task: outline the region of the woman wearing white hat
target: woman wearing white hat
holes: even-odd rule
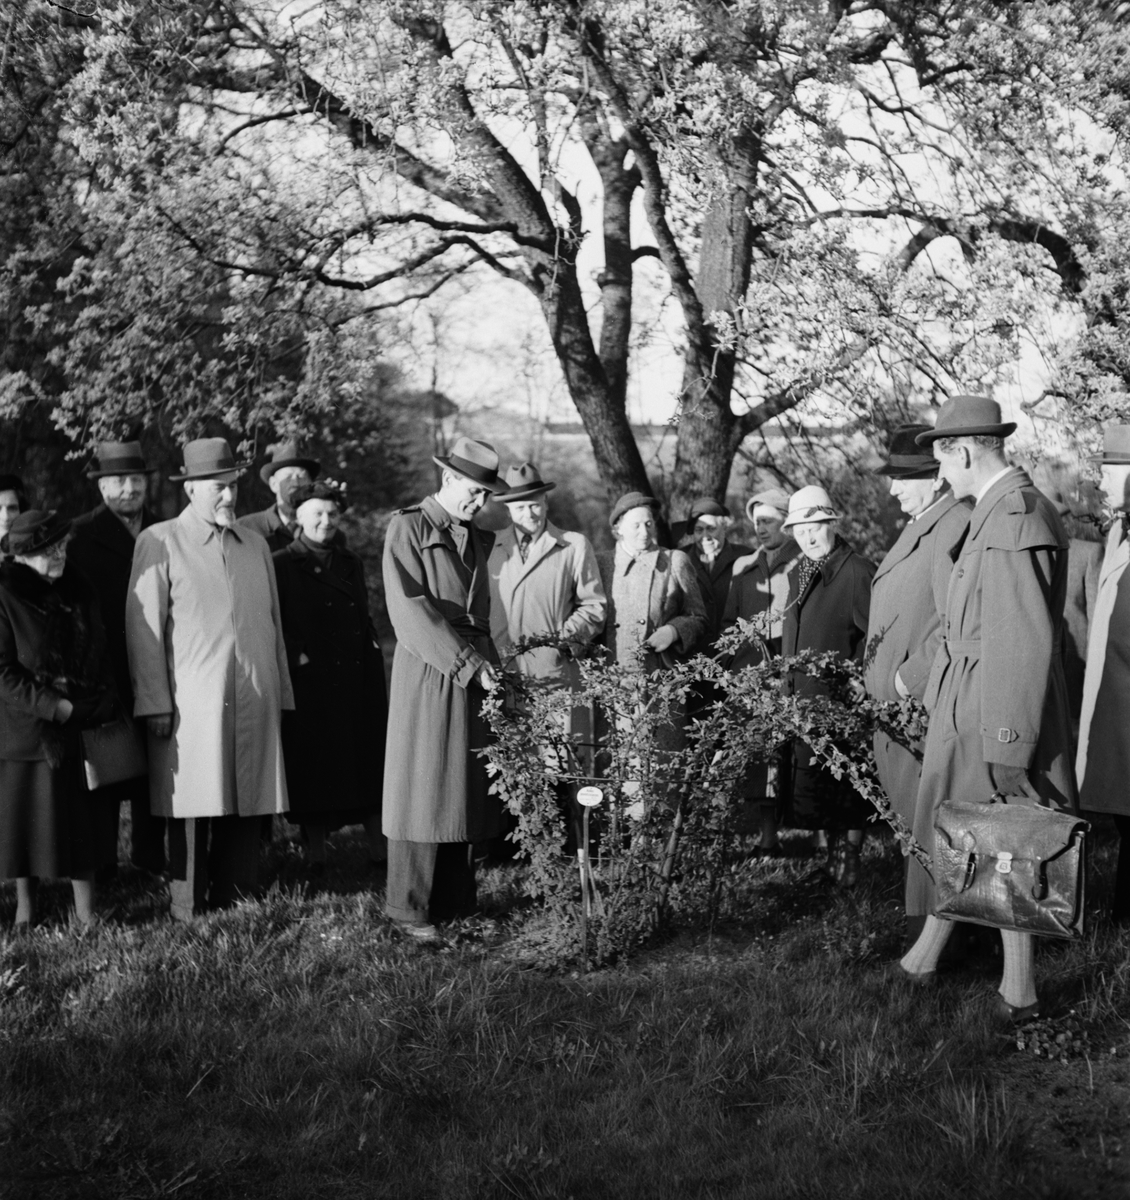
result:
[[[870,587],[876,567],[854,551],[836,533],[835,524],[840,518],[824,488],[809,485],[792,494],[783,527],[795,538],[803,556],[789,574],[790,584],[782,638],[782,652],[786,657],[807,650],[835,653],[862,662],[869,619]],[[857,882],[864,821],[868,815],[868,805],[846,779],[838,780],[816,762],[809,746],[799,739],[793,744],[794,768],[791,823],[803,828],[828,830],[829,837],[829,867],[836,882],[848,888]],[[827,686],[808,675],[797,672],[788,684],[800,696],[827,695]]]

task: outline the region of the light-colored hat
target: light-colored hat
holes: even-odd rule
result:
[[[789,511],[789,494],[780,488],[771,488],[752,495],[746,503],[745,510],[748,520],[753,521],[755,508],[759,506],[769,507],[779,512],[783,515]]]
[[[934,441],[944,438],[979,436],[1009,437],[1017,427],[1016,422],[1003,422],[1000,405],[986,396],[959,395],[946,400],[941,407],[934,427],[916,435],[915,441],[918,446],[930,446]]]
[[[433,461],[442,468],[448,469],[496,494],[508,492],[508,487],[498,475],[499,460],[495,448],[488,443],[461,436],[456,441],[449,455],[443,456],[433,456]]]
[[[183,447],[184,464],[179,475],[169,476],[170,482],[183,482],[193,480],[227,477],[236,478],[251,464],[244,462],[236,462],[228,443],[223,437],[197,439],[189,442]]]
[[[505,474],[505,481],[509,490],[498,498],[503,502],[508,503],[523,502],[544,494],[558,486],[553,482],[543,481],[539,471],[535,464],[528,461],[519,465],[510,467]]]
[[[788,513],[782,527],[787,528],[802,523],[840,520],[841,516],[835,509],[826,490],[818,485],[810,485],[800,489],[789,498]]]

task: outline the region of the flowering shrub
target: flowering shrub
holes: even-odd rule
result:
[[[581,662],[582,691],[544,688],[519,678],[505,697],[497,691],[488,702],[488,715],[497,739],[486,751],[494,788],[517,820],[516,838],[529,859],[526,889],[546,907],[561,958],[581,956],[586,963],[602,963],[631,952],[669,922],[702,919],[725,913],[731,897],[728,864],[734,844],[743,776],[751,759],[768,759],[785,743],[801,737],[837,777],[845,776],[891,826],[905,850],[929,866],[929,858],[893,810],[875,775],[871,749],[876,728],[908,746],[925,732],[924,714],[916,701],[881,702],[862,695],[861,668],[837,655],[807,652],[728,672],[716,658],[696,656],[668,670],[645,674],[596,656]],[[579,854],[566,854],[568,801],[584,786],[599,786],[604,796],[589,812],[587,858],[583,824],[574,832]],[[799,698],[786,683],[798,671],[821,679],[829,694]],[[570,711],[579,708],[591,715],[591,731],[569,732]],[[718,644],[722,657],[754,629],[743,621],[741,630]],[[540,637],[520,643],[515,652],[554,642]],[[686,719],[688,705],[699,715]]]

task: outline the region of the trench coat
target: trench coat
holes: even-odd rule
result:
[[[335,547],[328,559],[315,553],[300,537],[273,555],[287,658],[295,699],[294,711],[283,716],[282,733],[291,821],[337,826],[361,822],[380,811],[388,707],[382,654],[370,616],[363,564],[353,552]]]
[[[489,559],[491,594],[491,637],[500,655],[506,660],[520,638],[549,633],[557,634],[562,641],[583,645],[592,641],[605,625],[606,599],[592,546],[582,534],[562,531],[549,522],[541,535],[530,543],[524,563],[518,550],[517,531],[513,526],[499,533]],[[578,665],[552,646],[529,650],[514,661],[513,668],[528,678],[556,686],[578,686],[580,679]]]
[[[126,631],[137,718],[173,713],[173,733],[168,739],[148,736],[151,811],[157,816],[182,818],[265,815],[286,811],[287,797],[280,731],[281,710],[294,708],[271,555],[264,538],[240,525],[221,530],[197,515],[190,505],[176,518],[144,529],[136,542],[126,610]]]
[[[713,645],[723,627],[727,603],[732,584],[733,565],[738,559],[753,553],[752,549],[744,545],[725,542],[713,563],[707,564],[702,558],[697,544],[693,543],[684,549],[695,569],[696,577],[706,610],[707,626],[700,649],[706,650]]]
[[[941,636],[941,618],[953,562],[950,552],[967,528],[971,505],[946,492],[921,514],[908,522],[873,575],[865,664],[865,684],[869,694],[882,701],[897,701],[896,674],[913,697],[922,700]],[[874,755],[879,779],[895,810],[909,826],[913,825],[925,739],[908,748],[877,730],[874,741]]]
[[[1090,625],[1076,765],[1080,804],[1084,810],[1125,816],[1130,814],[1130,650],[1130,577],[1125,570],[1130,563],[1130,542],[1123,532],[1121,520],[1116,520],[1108,535],[1100,573],[1098,593]]]
[[[490,742],[490,729],[480,710],[485,694],[475,678],[484,662],[499,662],[490,634],[490,590],[488,562],[495,537],[490,533],[455,521],[432,495],[416,506],[394,514],[386,534],[383,569],[387,608],[397,639],[393,663],[384,776],[383,829],[389,839],[429,843],[486,841],[502,832],[499,798],[490,794],[485,762],[477,752]]]
[[[989,763],[1027,768],[1031,782],[1042,798],[1059,808],[1074,808],[1076,795],[1072,764],[1073,737],[1063,668],[1062,637],[1068,539],[1055,508],[1021,469],[1010,468],[974,506],[965,537],[955,549],[942,620],[943,639],[938,648],[923,700],[930,715],[913,835],[933,855],[935,813],[946,798],[988,802],[994,790]],[[907,913],[913,917],[931,913],[934,891],[927,875],[913,858],[908,860]]]
[[[819,566],[802,593],[800,589],[798,567],[789,572],[789,592],[782,633],[782,654],[787,657],[803,651],[833,652],[858,662],[863,660],[869,617],[871,582],[876,568],[838,537],[832,550]],[[845,829],[859,827],[871,813],[871,806],[858,795],[846,779],[837,780],[817,763],[809,746],[799,739],[793,743],[792,821],[805,828]],[[805,673],[797,673],[787,681],[787,688],[798,696],[813,697],[826,695],[826,685]]]
[[[802,552],[793,538],[787,537],[780,546],[770,550],[760,547],[754,554],[754,562],[745,572],[732,580],[723,618],[723,628],[733,625],[738,619],[749,620],[761,613],[772,610],[782,615],[788,602],[789,587],[788,574]],[[756,665],[763,660],[757,643],[750,642],[737,651],[730,665],[735,670],[750,665]],[[783,626],[783,616],[778,616],[763,635],[771,651],[779,653]]]

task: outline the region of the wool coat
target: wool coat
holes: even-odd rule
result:
[[[883,701],[897,701],[896,674],[912,696],[922,700],[941,636],[941,618],[953,562],[950,552],[966,530],[972,505],[946,492],[918,517],[909,520],[873,576],[865,664],[865,683],[869,694]],[[925,739],[908,748],[878,730],[874,740],[874,755],[879,778],[894,808],[908,825],[913,825]]]
[[[709,564],[702,558],[698,544],[693,543],[684,548],[695,569],[696,577],[706,610],[707,618],[707,628],[700,649],[705,650],[713,645],[723,627],[729,593],[731,589],[734,563],[740,558],[749,555],[754,551],[748,546],[725,542],[713,562]]]
[[[266,815],[287,810],[287,796],[280,732],[281,710],[294,707],[271,554],[264,538],[243,526],[220,528],[204,520],[189,506],[176,518],[144,529],[136,541],[126,614],[126,631],[137,718],[173,713],[172,737],[148,739],[151,808],[155,815],[180,818]]]
[[[512,525],[497,536],[489,561],[491,592],[491,637],[504,662],[511,656],[514,645],[524,637],[553,633],[562,641],[584,646],[592,641],[604,627],[606,600],[593,549],[583,534],[563,531],[549,522],[541,534],[530,543],[524,563],[518,548],[518,531]],[[530,650],[514,660],[512,667],[527,678],[555,686],[577,686],[580,674],[576,662],[551,646]]]
[[[490,634],[490,589],[488,562],[494,540],[493,534],[454,520],[432,495],[416,506],[394,514],[386,533],[383,573],[388,611],[397,639],[392,671],[384,779],[382,830],[392,840],[432,843],[484,841],[501,833],[501,806],[496,796],[490,795],[486,764],[477,751],[490,743],[490,729],[480,709],[485,695],[476,677],[484,662],[499,662]]]
[[[610,651],[613,660],[628,661],[633,652],[660,627],[669,624],[676,630],[677,638],[670,648],[658,654],[647,649],[640,669],[646,672],[674,665],[678,658],[688,656],[700,648],[707,629],[707,613],[691,560],[682,551],[659,548],[640,554],[634,561],[618,550],[597,555],[602,582],[609,603],[602,642]],[[615,594],[626,582],[638,602],[640,620],[628,623],[623,612],[617,612]]]
[[[1130,573],[1130,542],[1117,519],[1108,534],[1100,573],[1099,588],[1090,626],[1076,765],[1080,804],[1084,810],[1130,816],[1130,736]]]
[[[241,527],[249,529],[263,537],[267,542],[272,553],[285,549],[295,538],[295,528],[288,527],[283,520],[276,504],[266,509],[240,517],[238,523]]]
[[[1022,470],[1011,468],[975,504],[964,539],[955,548],[942,621],[943,633],[923,698],[930,715],[914,829],[915,838],[933,855],[935,813],[946,798],[988,802],[994,790],[990,763],[1026,768],[1038,794],[1057,808],[1074,808],[1076,793],[1072,768],[1073,739],[1063,667],[1062,637],[1068,539],[1055,508]],[[924,871],[909,859],[907,915],[925,915],[933,910],[933,889]]]
[[[732,580],[723,618],[723,628],[729,627],[739,619],[750,620],[761,613],[771,611],[783,614],[788,601],[789,587],[788,574],[802,553],[794,538],[786,537],[781,545],[771,550],[760,546],[753,556],[754,561],[746,571]],[[730,665],[735,670],[750,665],[756,665],[763,660],[758,643],[750,642],[737,651]],[[783,627],[783,616],[779,616],[769,624],[763,636],[771,650],[779,650]]]
[[[110,663],[118,693],[128,712],[132,712],[133,694],[126,643],[125,616],[135,540],[122,521],[103,504],[74,520],[67,550],[67,564],[79,568],[94,588],[105,632]],[[141,528],[147,528],[156,522],[156,517],[147,508],[142,511]]]
[[[350,550],[334,548],[327,557],[311,550],[301,536],[274,554],[283,631],[295,702],[294,712],[284,714],[282,726],[290,820],[335,826],[360,822],[380,810],[388,707],[382,653],[371,621],[362,560]]]

